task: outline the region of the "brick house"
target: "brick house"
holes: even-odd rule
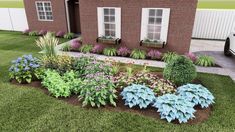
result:
[[[38,30],[63,31],[68,32],[81,33],[83,38],[83,43],[95,44],[100,43],[106,46],[114,46],[116,47],[125,46],[132,49],[136,48],[141,49],[149,49],[155,48],[161,51],[174,51],[182,54],[189,51],[197,4],[197,0],[24,0],[25,8],[27,16],[29,27],[32,30]],[[109,39],[114,43],[107,43],[107,41],[99,41]]]

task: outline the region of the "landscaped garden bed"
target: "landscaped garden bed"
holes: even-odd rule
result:
[[[191,60],[184,56],[177,56],[170,60],[168,62],[163,72],[152,72],[146,65],[139,68],[132,64],[124,65],[112,60],[106,60],[105,62],[96,60],[94,57],[83,57],[75,58],[65,55],[57,56],[55,48],[59,41],[52,35],[48,34],[36,41],[38,47],[40,47],[43,51],[44,55],[38,58],[34,57],[31,55],[25,55],[12,61],[12,65],[9,69],[11,79],[13,84],[17,82],[23,85],[27,84],[43,89],[47,89],[44,92],[59,99],[64,100],[72,104],[77,104],[89,108],[100,108],[115,111],[129,111],[147,116],[159,118],[169,121],[167,122],[196,124],[205,121],[210,115],[212,105],[214,102],[214,97],[211,92],[201,84],[197,83],[201,80],[195,80],[197,75],[195,66]],[[195,84],[192,82],[198,82]]]

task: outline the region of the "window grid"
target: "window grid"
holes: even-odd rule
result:
[[[38,15],[38,19],[44,21],[51,21],[53,20],[52,11],[51,2],[36,2],[37,9]]]
[[[104,8],[104,32],[105,34],[103,35],[108,36],[114,37],[116,36],[116,32],[115,27],[116,29],[115,18],[116,20],[115,15],[115,9],[111,8]]]
[[[162,20],[162,12],[164,12],[160,9],[150,9],[149,12],[148,22],[147,33],[147,38],[153,41],[155,41],[160,40],[161,30],[162,26],[161,28]]]

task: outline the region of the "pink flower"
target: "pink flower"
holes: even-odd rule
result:
[[[149,58],[156,60],[154,59],[160,60],[162,57],[162,53],[157,50],[150,50],[147,55],[149,57],[151,57]]]
[[[197,56],[191,52],[187,53],[185,53],[185,55],[186,57],[194,62],[197,60]]]
[[[63,37],[65,34],[66,33],[62,31],[58,31],[56,34],[56,37]]]
[[[102,45],[98,44],[97,44],[93,47],[92,52],[94,53],[98,53],[99,54],[103,52],[104,47]]]
[[[79,40],[77,39],[75,39],[71,41],[71,46],[72,50],[76,50],[80,48],[81,44]]]
[[[122,47],[120,48],[119,48],[117,52],[118,54],[119,55],[124,57],[129,55],[131,52],[127,47]]]

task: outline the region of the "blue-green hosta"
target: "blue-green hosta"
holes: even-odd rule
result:
[[[161,119],[165,119],[169,122],[176,120],[177,120],[181,123],[185,123],[190,119],[194,118],[195,117],[194,114],[195,110],[193,107],[193,103],[190,102],[186,100],[181,96],[179,96],[172,94],[166,94],[162,96],[161,96],[156,99],[156,101],[153,106],[154,107],[158,109],[158,112],[160,112]]]
[[[199,105],[203,108],[207,108],[210,105],[214,103],[214,97],[210,91],[206,88],[201,85],[189,84],[182,86],[177,89],[177,93],[181,96],[183,97],[194,104],[195,107],[195,105]]]
[[[125,88],[124,89],[121,93],[121,96],[122,94],[124,101],[125,99],[125,105],[128,105],[131,109],[134,106],[138,106],[142,109],[143,108],[147,108],[148,106],[149,105],[154,102],[155,98],[156,99],[154,94],[153,90],[152,90],[149,88],[143,85],[138,85],[134,84]]]

